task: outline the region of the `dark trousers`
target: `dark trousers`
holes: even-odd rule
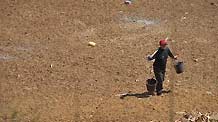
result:
[[[157,80],[156,91],[159,92],[163,89],[163,84],[165,76],[165,69],[161,69],[156,67],[154,67],[154,72],[156,80]]]

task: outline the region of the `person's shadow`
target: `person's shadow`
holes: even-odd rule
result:
[[[120,96],[120,99],[123,99],[127,97],[131,97],[142,98],[148,98],[156,95],[153,93],[147,92],[143,92],[145,93],[127,93]],[[167,94],[171,92],[171,90],[165,90],[161,93],[166,94],[167,92]]]
[[[123,99],[127,97],[132,97],[143,98],[147,98],[151,96],[152,96],[152,94],[148,92],[143,92],[145,93],[128,93],[120,96],[120,99]]]

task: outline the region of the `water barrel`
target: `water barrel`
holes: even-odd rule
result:
[[[157,81],[153,78],[152,79],[148,79],[146,85],[147,91],[151,93],[155,92],[156,86]]]
[[[177,74],[183,73],[184,71],[184,63],[181,61],[176,61],[175,64],[175,66],[174,66]]]

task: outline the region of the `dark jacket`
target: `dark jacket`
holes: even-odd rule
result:
[[[168,56],[171,56],[169,57],[174,58],[174,56],[171,51],[167,46],[165,49],[159,48],[158,49],[156,53],[151,57],[149,57],[149,60],[151,60],[155,59],[154,65],[153,63],[154,68],[156,68],[160,70],[164,70],[165,72],[167,61]]]

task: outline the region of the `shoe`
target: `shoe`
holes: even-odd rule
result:
[[[155,96],[155,92],[146,92],[148,93],[144,93],[150,96]]]
[[[157,91],[157,96],[161,96],[162,94],[162,89],[161,91]]]

